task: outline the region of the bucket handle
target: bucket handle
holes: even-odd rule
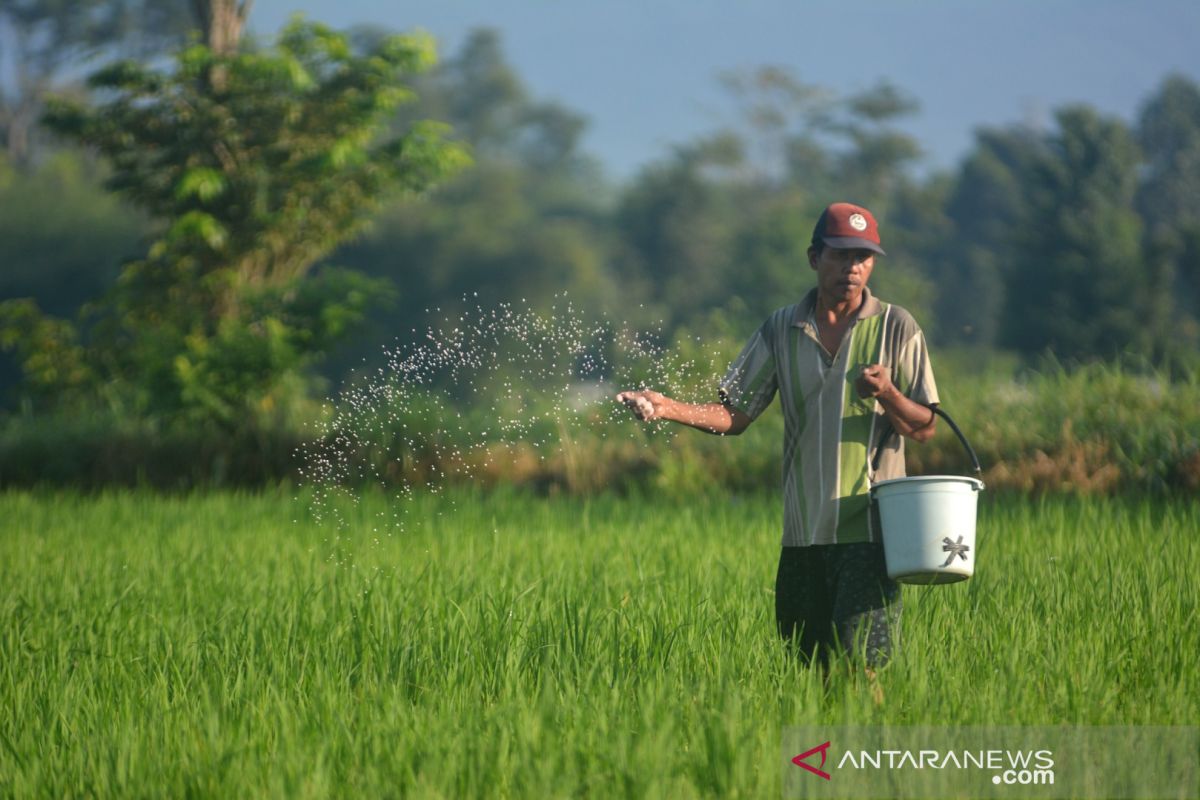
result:
[[[965,449],[971,461],[973,472],[978,476],[983,472],[976,453],[958,426],[950,416],[938,406],[928,406],[933,413],[945,419]],[[897,433],[888,421],[887,427],[880,441],[871,464],[871,474],[874,475],[878,470],[884,446],[892,435]]]

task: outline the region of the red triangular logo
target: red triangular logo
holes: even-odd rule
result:
[[[830,780],[832,775],[805,762],[806,759],[819,752],[820,754],[820,767],[824,766],[827,756],[827,751],[831,744],[830,740],[796,756],[792,759],[792,763],[826,780]]]

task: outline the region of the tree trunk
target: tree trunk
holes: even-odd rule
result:
[[[22,166],[28,166],[32,160],[31,155],[30,131],[33,124],[36,120],[36,109],[24,103],[14,111],[9,118],[5,138],[5,145],[9,159],[14,164]]]
[[[205,44],[218,57],[230,57],[236,54],[245,22],[250,10],[253,0],[191,0],[198,22],[203,30]],[[208,77],[210,84],[214,90],[220,91],[224,88],[226,80],[226,70],[218,66],[213,69]]]

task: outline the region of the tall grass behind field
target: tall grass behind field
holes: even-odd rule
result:
[[[905,589],[903,651],[882,677],[886,701],[878,707],[855,671],[840,667],[827,679],[800,664],[775,640],[773,590],[780,514],[775,496],[692,501],[540,499],[510,492],[408,500],[403,533],[374,528],[388,501],[376,495],[342,511],[351,526],[340,534],[310,521],[302,505],[279,495],[6,494],[0,504],[0,795],[387,796],[778,796],[781,728],[801,724],[1195,724],[1200,717],[1197,615],[1200,506],[1192,502],[982,498],[978,575],[962,585]]]
[[[1135,491],[1195,493],[1200,487],[1200,372],[1191,371],[1172,376],[1166,372],[1097,362],[1068,369],[1051,365],[1039,371],[988,368],[986,361],[972,371],[961,364],[967,354],[953,354],[938,378],[944,407],[959,421],[978,452],[990,485],[1025,491],[1067,491],[1083,494],[1110,495]],[[908,448],[916,469],[930,471],[961,470],[966,462],[959,445],[949,430],[941,430],[929,445]]]
[[[520,417],[539,421],[521,432],[497,425],[497,385],[468,400],[427,388],[411,390],[405,402],[383,403],[369,412],[340,400],[350,435],[342,442],[334,431],[320,439],[312,423],[334,414],[339,403],[298,402],[294,410],[247,422],[241,431],[173,425],[164,420],[125,419],[106,410],[47,417],[0,414],[0,486],[155,487],[168,489],[272,486],[282,481],[312,481],[326,462],[340,465],[330,478],[354,493],[382,484],[392,491],[435,484],[553,489],[580,495],[652,485],[657,493],[685,496],[730,490],[751,491],[777,484],[784,422],[776,403],[739,437],[704,436],[669,423],[641,424],[612,400],[617,390],[628,386],[581,382],[579,406],[567,412],[555,398],[562,387],[531,386],[517,400]],[[1049,362],[1033,370],[1002,354],[934,348],[933,358],[942,407],[955,418],[979,454],[988,485],[1012,490],[1108,496],[1131,492],[1191,496],[1200,489],[1200,370],[1181,368],[1173,373],[1140,365],[1093,363],[1066,368]],[[694,367],[678,371],[675,385],[661,385],[651,372],[641,376],[652,386],[689,402],[714,402],[719,378],[744,342],[727,334],[698,344],[684,335],[670,352]],[[969,463],[949,427],[941,423],[932,442],[906,447],[910,474],[964,473]]]

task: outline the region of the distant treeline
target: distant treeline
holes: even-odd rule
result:
[[[430,319],[463,306],[521,300],[544,309],[565,292],[578,309],[641,326],[661,326],[664,342],[696,335],[736,344],[772,309],[793,302],[813,284],[805,253],[819,209],[835,199],[860,203],[876,211],[888,253],[872,277],[876,293],[913,310],[937,350],[1011,354],[1026,363],[1049,356],[1068,367],[1115,358],[1146,365],[1157,378],[1193,385],[1200,342],[1200,85],[1177,74],[1150,88],[1135,120],[1122,120],[1081,104],[1057,109],[1048,125],[981,129],[957,169],[920,172],[921,145],[897,126],[920,109],[907,92],[887,82],[851,96],[810,84],[784,69],[764,67],[725,77],[733,122],[707,136],[681,143],[626,181],[613,181],[581,144],[587,120],[569,108],[533,97],[505,57],[497,34],[482,30],[431,70],[425,43],[366,28],[343,34],[296,23],[274,43],[242,42],[238,55],[180,42],[187,21],[170,14],[87,31],[88,49],[61,42],[62,59],[43,53],[41,93],[0,94],[0,292],[0,390],[9,438],[30,453],[30,430],[63,431],[53,420],[90,419],[89,437],[108,427],[97,415],[123,420],[124,430],[205,442],[289,441],[319,412],[319,399],[379,362],[382,346],[416,339]],[[77,86],[58,77],[79,72],[80,52],[131,58]],[[234,459],[251,479],[257,464],[287,460],[271,457]],[[0,480],[39,476],[0,465]],[[158,69],[164,51],[178,51],[174,67]]]

